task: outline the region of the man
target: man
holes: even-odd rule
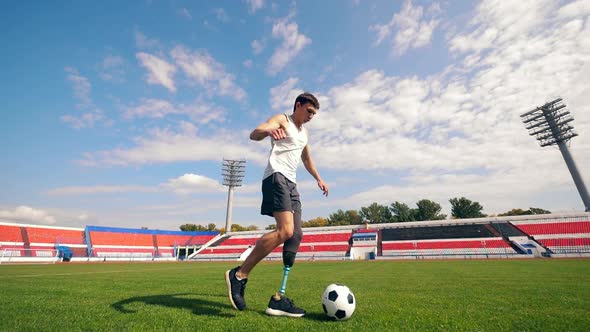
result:
[[[306,92],[296,98],[292,115],[282,114],[273,115],[268,121],[258,126],[250,135],[250,139],[260,141],[269,135],[271,139],[271,150],[263,177],[262,188],[263,199],[261,207],[261,214],[274,217],[276,222],[276,230],[263,235],[256,243],[255,247],[242,265],[228,271],[225,274],[229,298],[233,307],[239,310],[244,310],[246,306],[244,298],[244,293],[249,274],[254,267],[277,247],[283,244],[283,256],[284,270],[283,279],[279,292],[271,297],[266,313],[275,316],[302,317],[306,311],[295,306],[292,300],[284,296],[288,274],[295,261],[295,256],[302,238],[301,221],[301,204],[296,186],[296,170],[301,159],[306,169],[317,181],[318,186],[327,198],[329,191],[328,187],[321,178],[312,159],[308,139],[307,130],[302,125],[312,120],[319,110],[319,103],[315,96]]]

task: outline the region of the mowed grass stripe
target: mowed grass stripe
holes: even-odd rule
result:
[[[32,274],[10,275],[0,275],[0,278],[23,278],[38,277],[61,276],[69,276],[90,274],[115,273],[113,274],[120,273],[141,273],[146,271],[143,269],[132,270],[126,269],[128,270],[118,270],[96,271],[85,271],[62,273],[44,273]],[[150,269],[147,271],[165,271],[182,270],[186,270],[186,267],[181,268],[175,267],[168,267],[164,268],[160,268]]]
[[[498,331],[529,330],[552,331],[558,330],[587,331],[590,326],[590,260],[569,260],[540,259],[536,260],[427,261],[391,261],[297,262],[289,277],[287,294],[309,314],[301,319],[265,316],[264,311],[272,294],[280,285],[282,274],[281,262],[264,262],[254,270],[246,289],[247,311],[234,311],[227,298],[223,273],[236,263],[159,263],[69,264],[29,266],[14,266],[0,265],[0,300],[1,310],[0,330],[75,330],[94,331],[117,330],[142,331],[241,331],[245,329],[277,331],[387,330],[392,331]],[[357,298],[357,309],[351,320],[344,322],[327,321],[322,312],[320,296],[329,283],[340,283],[349,286]],[[17,276],[33,274],[42,276],[22,278]]]

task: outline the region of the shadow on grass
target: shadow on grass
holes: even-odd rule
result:
[[[204,295],[192,293],[179,293],[177,294],[169,294],[134,297],[117,302],[111,305],[112,308],[123,313],[134,313],[137,311],[126,308],[127,305],[135,303],[142,303],[148,305],[154,305],[166,307],[191,310],[193,314],[210,316],[233,317],[233,315],[221,312],[228,308],[228,304],[203,299],[198,297],[211,297],[211,295]]]
[[[305,313],[307,314],[303,317],[306,319],[316,321],[326,322],[330,322],[331,320],[323,313],[318,312],[314,312],[312,313]]]

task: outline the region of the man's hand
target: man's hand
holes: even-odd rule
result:
[[[269,136],[276,140],[283,139],[287,137],[284,126],[286,125],[287,120],[284,114],[276,114],[253,130],[250,135],[250,139],[256,141],[260,141]]]
[[[287,137],[286,133],[283,127],[279,127],[279,128],[272,130],[269,132],[269,136],[271,136],[274,140],[278,140],[283,139]]]
[[[323,196],[324,194],[327,198],[328,197],[329,189],[327,185],[327,184],[324,183],[323,180],[318,180],[317,183],[319,188],[323,191]]]

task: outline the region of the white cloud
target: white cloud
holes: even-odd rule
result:
[[[252,14],[253,14],[258,10],[264,7],[264,0],[246,0],[246,1],[248,5],[249,13]]]
[[[369,30],[375,31],[377,35],[376,45],[381,44],[395,29],[396,33],[392,41],[392,50],[397,55],[401,55],[410,49],[423,47],[430,44],[434,30],[439,24],[439,20],[434,18],[440,11],[439,3],[434,3],[425,12],[423,6],[413,6],[412,0],[406,0],[400,12],[393,15],[393,17],[390,22],[384,25],[372,25]]]
[[[168,189],[178,194],[188,194],[198,192],[224,192],[224,186],[216,180],[201,175],[189,173],[174,179],[169,180],[164,186]]]
[[[566,18],[579,17],[583,15],[587,15],[590,14],[590,3],[586,0],[577,0],[570,3],[560,8],[557,15],[561,18]]]
[[[120,185],[103,185],[81,186],[75,186],[56,188],[48,191],[48,195],[88,195],[107,194],[130,193],[152,193],[173,192],[177,194],[204,193],[209,193],[222,192],[224,187],[217,181],[201,175],[193,174],[185,174],[177,178],[171,179],[166,182],[156,186]]]
[[[73,87],[75,95],[79,102],[79,106],[85,108],[91,107],[93,104],[91,97],[90,98],[91,85],[87,77],[81,76],[77,69],[70,67],[66,67],[65,70],[68,74],[68,80],[73,83]]]
[[[182,8],[178,10],[178,14],[182,17],[189,20],[192,20],[192,15],[191,15],[189,10],[188,9],[183,7],[184,8]]]
[[[176,67],[161,59],[153,55],[142,52],[136,54],[137,58],[144,67],[148,70],[147,81],[150,84],[158,84],[162,85],[172,92],[176,92],[176,88],[173,79],[173,77],[176,71]]]
[[[480,2],[476,10],[476,14],[471,21],[467,31],[454,36],[450,41],[451,51],[462,53],[462,52],[473,51],[478,52],[490,48],[497,48],[502,45],[511,43],[515,39],[522,39],[523,34],[528,35],[541,25],[546,24],[550,13],[557,12],[556,8],[557,2],[550,0],[525,0],[514,3],[498,0],[489,0]],[[532,41],[535,41],[534,35],[530,35]]]
[[[270,103],[273,110],[280,111],[291,111],[293,107],[294,102],[296,98],[299,94],[303,93],[303,90],[294,88],[299,80],[292,77],[282,83],[278,86],[274,87],[270,89]]]
[[[187,105],[183,104],[174,105],[166,100],[151,98],[142,98],[138,105],[123,107],[125,117],[129,119],[138,118],[163,118],[170,115],[187,115],[195,124],[207,124],[213,122],[223,122],[225,119],[225,110],[212,104],[199,100]]]
[[[292,12],[286,17],[279,19],[273,24],[272,33],[273,38],[281,40],[280,45],[275,50],[269,60],[267,70],[271,75],[275,75],[279,72],[283,70],[286,65],[295,59],[295,57],[308,45],[312,43],[311,39],[299,32],[297,23],[293,21],[294,13]]]
[[[123,58],[121,56],[107,55],[99,65],[99,74],[102,79],[106,81],[123,82],[124,78],[125,72],[123,68],[124,62]]]
[[[27,206],[19,206],[12,211],[8,210],[0,210],[0,218],[3,218],[20,222],[30,222],[36,224],[56,224],[56,219],[46,211],[37,209]]]
[[[157,189],[150,187],[146,186],[114,185],[97,185],[95,186],[73,186],[57,188],[49,191],[48,192],[49,195],[72,195],[95,194],[110,194],[117,193],[136,192],[147,193],[156,192]]]
[[[563,97],[576,119],[574,125],[578,133],[590,132],[590,114],[582,111],[590,102],[590,90],[585,83],[590,75],[590,29],[586,12],[582,8],[576,17],[570,9],[561,11],[550,3],[540,2],[517,4],[501,1],[488,1],[478,7],[475,23],[450,38],[451,50],[469,60],[450,67],[438,74],[422,78],[389,76],[378,70],[365,71],[350,83],[334,87],[325,95],[321,111],[310,125],[310,131],[314,138],[314,158],[319,168],[380,172],[391,177],[389,184],[358,193],[346,203],[402,199],[418,201],[429,196],[443,203],[453,196],[458,195],[481,201],[489,213],[505,212],[511,208],[541,202],[548,208],[555,208],[556,195],[572,187],[572,180],[558,151],[554,149],[541,149],[524,128],[519,115],[558,96]],[[581,170],[590,162],[590,136],[581,135],[572,140],[571,150]],[[562,18],[555,18],[554,12],[565,13]],[[567,206],[578,206],[578,202],[563,203]],[[516,22],[520,16],[524,23]]]
[[[175,107],[169,102],[165,100],[149,98],[143,98],[140,104],[135,106],[130,106],[124,107],[124,113],[126,118],[141,118],[145,117],[152,118],[162,118],[170,114],[178,113]]]
[[[226,23],[230,21],[230,18],[226,11],[222,8],[215,8],[214,11],[218,20],[221,22]]]
[[[100,112],[89,112],[84,114],[80,116],[64,115],[59,118],[64,122],[70,124],[73,128],[77,129],[86,128],[92,128],[96,122],[97,123],[104,118]]]
[[[242,63],[245,68],[252,68],[253,66],[253,61],[250,59],[246,59],[248,60],[244,60],[243,63]]]
[[[265,47],[265,40],[254,40],[251,42],[251,46],[254,54],[256,55],[261,54]]]
[[[223,157],[246,159],[250,162],[265,164],[267,150],[260,145],[252,144],[248,141],[248,132],[217,130],[216,135],[199,135],[198,130],[195,126],[187,122],[182,122],[179,130],[165,129],[158,129],[151,131],[147,137],[138,137],[134,139],[134,146],[130,148],[119,148],[112,150],[94,152],[85,154],[85,159],[78,162],[83,166],[100,166],[117,165],[121,166],[160,163],[168,163],[186,161],[220,161]]]
[[[239,101],[243,101],[246,97],[246,92],[235,83],[235,75],[226,72],[224,66],[218,62],[210,55],[204,51],[196,51],[192,52],[183,46],[176,46],[170,53],[175,62],[192,81],[206,88],[210,94],[225,96],[229,96]]]
[[[141,31],[136,28],[134,30],[135,44],[137,48],[142,49],[149,49],[153,48],[158,47],[160,46],[160,42],[156,39],[151,39],[145,36]]]
[[[76,106],[79,110],[86,112],[81,115],[67,115],[61,116],[61,121],[68,123],[73,127],[77,129],[85,128],[94,126],[94,124],[104,119],[102,110],[95,105],[91,96],[91,89],[92,87],[87,77],[82,76],[77,69],[70,67],[66,67],[65,70],[68,74],[67,78],[72,83],[75,97],[78,102]]]

